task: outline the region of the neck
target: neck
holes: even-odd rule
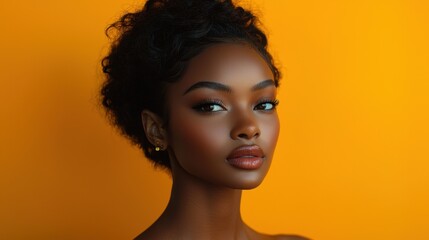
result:
[[[240,209],[241,195],[242,191],[221,186],[215,186],[187,174],[173,174],[173,185],[170,200],[166,209],[159,220],[164,226],[168,225],[176,237],[182,236],[185,239],[246,239],[246,227],[241,218]]]

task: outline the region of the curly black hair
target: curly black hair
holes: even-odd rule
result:
[[[164,99],[166,89],[169,83],[177,81],[181,78],[190,60],[209,46],[217,43],[236,42],[248,44],[256,50],[266,61],[273,73],[276,87],[280,78],[280,73],[267,49],[267,37],[258,25],[258,18],[249,11],[237,6],[230,0],[148,0],[141,10],[123,15],[120,19],[109,26],[106,30],[106,35],[115,34],[109,53],[102,59],[102,68],[106,78],[101,88],[101,101],[112,124],[118,127],[122,134],[126,136],[143,150],[147,158],[154,161],[155,165],[170,168],[169,156],[166,151],[156,152],[148,140],[143,129],[141,118],[141,112],[146,109],[155,113],[167,122],[168,116]]]

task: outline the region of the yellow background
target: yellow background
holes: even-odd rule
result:
[[[264,183],[257,189],[246,192],[243,199],[243,217],[254,228],[269,233],[296,233],[322,240],[429,239],[429,96],[429,2],[421,0],[370,0],[352,1],[334,0],[320,1],[258,0],[250,4],[262,18],[270,38],[271,49],[282,68],[284,75],[280,92],[281,135],[272,168]],[[133,9],[142,2],[105,0],[101,1],[5,1],[0,2],[0,165],[0,239],[131,239],[153,222],[163,209],[169,196],[170,179],[165,173],[153,170],[142,154],[109,126],[97,104],[97,90],[102,78],[99,62],[108,45],[103,32],[106,26],[128,9]]]

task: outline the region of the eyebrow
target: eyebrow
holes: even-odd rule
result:
[[[202,81],[194,84],[186,90],[183,94],[184,95],[194,90],[201,88],[207,88],[215,90],[222,91],[229,93],[232,91],[231,88],[226,85],[220,83],[208,81]],[[267,79],[267,80],[262,81],[253,86],[251,89],[253,91],[259,90],[270,86],[275,86],[275,82],[271,79]]]
[[[275,82],[271,79],[267,79],[267,80],[262,81],[257,84],[253,86],[251,90],[254,91],[258,90],[271,86],[275,86]]]

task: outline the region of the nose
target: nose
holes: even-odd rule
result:
[[[256,120],[254,117],[246,115],[241,115],[237,121],[236,121],[235,125],[232,129],[230,134],[232,139],[236,140],[243,139],[249,140],[253,138],[258,138],[261,133]]]

